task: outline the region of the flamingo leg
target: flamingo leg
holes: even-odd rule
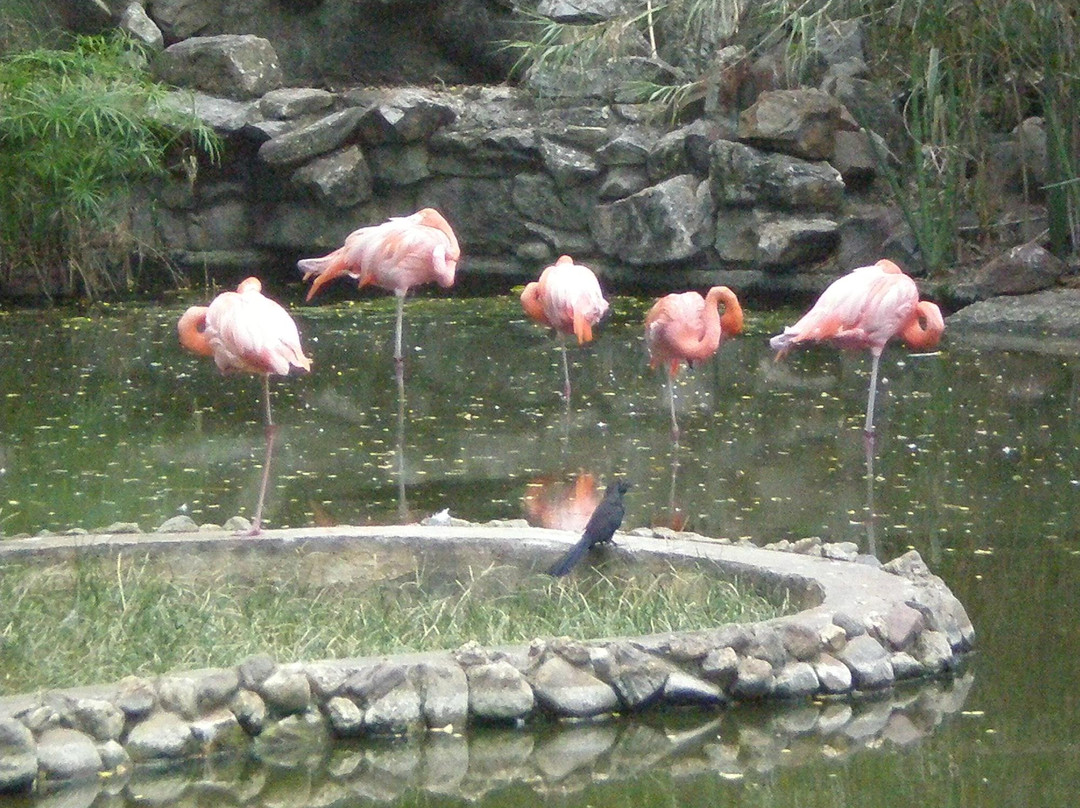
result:
[[[405,396],[404,377],[399,363],[397,376],[398,394],[397,429],[396,444],[398,488],[398,513],[400,524],[408,523],[409,513],[408,504],[406,496],[405,473],[404,431],[405,427]]]
[[[875,441],[874,412],[880,360],[880,352],[875,350],[872,354],[872,366],[864,431],[867,455],[873,452]]]
[[[564,375],[564,393],[565,399],[569,402],[571,394],[571,390],[568,365],[568,360],[566,342],[565,336],[560,334],[559,337]]]
[[[400,370],[403,361],[402,339],[403,323],[403,313],[405,292],[398,289],[395,293],[397,300],[395,339],[394,358],[396,364]]]
[[[866,444],[866,517],[867,553],[876,557],[876,515],[874,497],[875,474],[874,469],[874,457],[872,441],[868,440]]]
[[[264,416],[265,425],[268,427],[274,427],[273,423],[269,387],[269,374],[262,374],[263,382]]]
[[[674,376],[668,375],[668,387],[672,428],[672,435],[673,441],[678,444],[680,432],[676,417],[675,391],[674,382]]]
[[[269,374],[263,374],[263,389],[264,397],[266,449],[259,495],[256,510],[249,535],[258,535],[261,531],[261,520],[266,491],[268,486],[273,446],[276,433],[276,428],[272,420],[269,385]]]
[[[872,353],[872,368],[869,386],[868,400],[864,430],[868,436],[873,436],[874,432],[874,412],[876,397],[876,391],[879,369],[880,355],[879,351]]]

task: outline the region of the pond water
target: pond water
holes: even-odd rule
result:
[[[277,436],[264,522],[268,527],[412,521],[445,509],[464,519],[574,520],[574,504],[618,474],[632,480],[624,528],[667,525],[760,544],[809,536],[856,543],[886,560],[915,547],[967,607],[977,631],[977,652],[928,731],[903,738],[876,735],[853,751],[813,735],[777,742],[771,728],[791,717],[783,710],[734,711],[715,727],[701,716],[705,740],[686,754],[658,754],[626,777],[612,777],[610,753],[592,756],[561,789],[524,774],[472,795],[413,785],[356,803],[528,805],[668,804],[673,805],[1074,805],[1080,770],[1080,351],[1045,355],[971,348],[948,330],[942,351],[919,356],[891,346],[883,356],[873,474],[868,477],[862,432],[869,358],[814,348],[774,363],[766,340],[799,312],[747,308],[747,330],[706,363],[681,375],[675,392],[682,438],[673,445],[664,377],[646,367],[641,325],[649,300],[617,296],[594,344],[570,348],[572,397],[565,403],[557,342],[523,317],[515,296],[478,299],[409,299],[405,314],[405,392],[402,409],[392,365],[394,309],[391,298],[318,305],[289,304],[314,365],[310,375],[271,382]],[[221,377],[210,361],[185,354],[175,340],[180,306],[96,308],[86,315],[61,310],[0,312],[0,531],[4,536],[133,521],[148,529],[179,513],[216,524],[254,509],[264,451],[259,382],[251,377]],[[783,765],[756,765],[740,744],[718,763],[717,737],[772,737]],[[651,731],[672,738],[685,728],[650,721]]]

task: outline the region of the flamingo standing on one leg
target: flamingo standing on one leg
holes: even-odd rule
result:
[[[606,313],[609,306],[603,295],[598,281],[592,270],[575,262],[570,256],[563,255],[552,265],[544,269],[537,281],[528,283],[521,295],[521,304],[527,316],[539,324],[552,328],[558,333],[563,361],[565,398],[569,400],[571,393],[565,337],[573,333],[580,345],[593,340],[592,329]]]
[[[453,285],[460,249],[455,233],[444,217],[433,208],[424,208],[409,217],[394,217],[379,225],[361,228],[348,235],[343,246],[323,257],[302,259],[297,263],[306,280],[316,276],[307,296],[309,301],[323,284],[344,274],[356,279],[359,287],[371,284],[394,292],[397,297],[397,309],[394,358],[399,375],[402,369],[402,329],[404,298],[410,287],[434,281],[446,289]]]
[[[645,337],[650,359],[650,367],[654,369],[662,365],[667,365],[673,439],[678,442],[679,428],[676,420],[674,382],[684,360],[691,368],[695,361],[702,361],[712,356],[726,339],[741,332],[743,325],[743,311],[735,293],[726,286],[711,287],[704,299],[697,291],[670,294],[656,301],[645,317]],[[721,303],[725,306],[723,315],[718,311]]]
[[[873,418],[880,357],[888,340],[897,335],[909,346],[916,349],[930,349],[937,345],[944,330],[944,322],[938,305],[920,300],[916,283],[889,259],[881,259],[873,265],[856,268],[827,287],[812,307],[798,322],[770,340],[770,346],[781,358],[792,348],[805,343],[827,342],[843,349],[866,349],[871,352],[872,366],[864,430],[868,446],[872,445],[874,432]]]
[[[269,385],[269,374],[288,375],[292,368],[310,371],[311,361],[302,351],[296,325],[287,312],[277,303],[261,294],[261,281],[251,276],[238,285],[236,292],[222,292],[207,306],[192,306],[182,315],[177,326],[180,343],[196,354],[213,357],[222,373],[245,372],[262,375],[267,447],[258,502],[250,534],[255,535],[261,531],[261,519],[267,485],[275,431],[272,418]]]

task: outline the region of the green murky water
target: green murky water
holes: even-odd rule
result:
[[[633,480],[625,526],[680,524],[698,532],[765,543],[815,534],[828,541],[854,541],[888,559],[914,546],[965,603],[978,632],[977,650],[963,679],[931,697],[917,690],[859,718],[863,727],[885,711],[885,730],[820,732],[823,707],[801,726],[790,710],[734,711],[714,726],[705,715],[666,724],[616,724],[589,735],[529,739],[530,745],[573,769],[531,763],[485,774],[484,739],[469,738],[461,788],[442,788],[404,773],[399,756],[421,758],[420,750],[336,750],[329,769],[311,769],[300,805],[326,802],[327,789],[391,769],[393,788],[358,787],[348,804],[602,805],[635,801],[649,805],[1072,805],[1080,775],[1080,414],[1080,355],[1054,356],[967,349],[947,332],[943,351],[918,357],[892,348],[883,357],[874,476],[868,481],[861,429],[869,367],[867,357],[813,349],[774,364],[766,340],[797,313],[748,311],[747,332],[679,381],[676,395],[682,438],[673,446],[663,377],[647,370],[640,325],[649,301],[618,297],[594,344],[570,350],[573,399],[565,405],[557,344],[522,316],[515,297],[477,300],[410,299],[406,307],[406,404],[401,422],[392,363],[393,301],[291,307],[314,365],[311,375],[272,382],[275,417],[280,426],[265,519],[269,527],[402,521],[441,511],[472,520],[529,516],[535,521],[567,516],[561,499],[583,473],[602,486],[614,473]],[[257,379],[219,376],[211,362],[184,354],[175,341],[176,308],[106,308],[84,317],[56,311],[0,313],[0,530],[6,535],[135,521],[147,529],[180,512],[218,525],[235,513],[252,514],[261,472],[263,436]],[[188,804],[202,769],[170,798],[157,804]],[[281,785],[263,771],[268,797],[299,788],[293,774]],[[645,744],[645,739],[694,738],[673,749]],[[636,768],[616,765],[633,745]]]

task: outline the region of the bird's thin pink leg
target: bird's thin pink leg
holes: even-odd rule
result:
[[[674,382],[674,376],[668,375],[668,387],[673,441],[677,444],[679,440],[680,432],[676,417],[675,391]]]
[[[264,418],[265,425],[268,427],[273,427],[269,386],[269,374],[262,374],[263,380]]]
[[[403,355],[402,342],[404,297],[405,293],[402,290],[395,292],[397,299],[396,326],[394,356],[395,362],[400,369],[403,362]]]
[[[876,515],[874,499],[874,487],[875,481],[873,440],[869,438],[866,442],[866,515],[867,553],[876,557]]]
[[[874,421],[874,413],[880,358],[880,352],[872,352],[872,367],[864,431],[868,452],[873,452],[875,434]]]
[[[567,350],[565,337],[560,334],[559,337],[564,375],[564,395],[567,402],[569,402],[571,395],[570,377],[569,376]]]
[[[398,397],[396,448],[398,496],[398,516],[401,524],[407,524],[409,515],[406,494],[405,476],[406,472],[405,467],[404,441],[405,431],[405,395],[404,378],[399,366],[399,371],[397,375]]]
[[[266,491],[268,486],[273,446],[276,432],[276,428],[272,420],[269,385],[269,374],[263,374],[263,386],[265,410],[265,425],[266,449],[259,495],[255,514],[249,535],[258,535],[261,531],[261,520]]]

